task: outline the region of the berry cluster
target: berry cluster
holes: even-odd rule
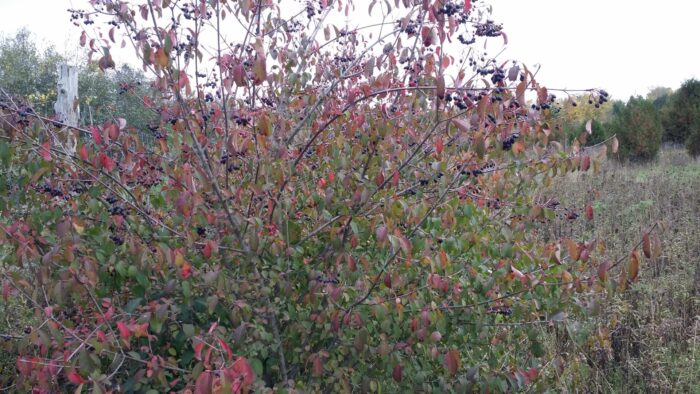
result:
[[[325,284],[338,284],[339,282],[337,279],[328,277],[325,277],[321,275],[318,275],[315,279],[317,282]]]
[[[609,101],[609,94],[604,90],[600,90],[598,95],[599,96],[595,97],[592,95],[590,96],[588,102],[589,106],[594,104],[595,108],[600,108],[600,106]]]
[[[514,143],[520,135],[517,131],[502,141],[502,149],[505,151],[509,151],[512,147]]]
[[[474,177],[482,175],[486,172],[493,171],[496,167],[494,161],[490,161],[485,164],[479,168],[472,170],[471,171],[466,169],[466,165],[462,166],[459,172],[463,175],[467,175],[474,176]]]
[[[307,2],[305,10],[306,12],[307,18],[310,19],[316,15],[317,13],[317,11],[313,4],[311,2]]]
[[[232,118],[238,126],[247,126],[250,124],[250,120],[249,118],[241,117],[237,115],[233,115]]]
[[[417,33],[418,24],[417,22],[413,20],[409,20],[406,24],[407,25],[400,30],[405,33],[409,36],[413,35]],[[399,26],[402,24],[402,20],[397,20],[396,22]]]
[[[502,24],[495,24],[492,20],[488,20],[484,23],[480,23],[476,24],[476,28],[475,35],[482,37],[496,37],[501,35],[502,29]]]
[[[201,14],[198,9],[198,6],[193,3],[184,3],[180,8],[183,13],[183,17],[187,20],[194,20],[198,18],[207,20],[211,19],[213,15],[211,11],[207,11],[205,14]]]
[[[71,14],[70,23],[71,21],[74,25],[78,25],[78,20],[82,19],[84,25],[90,25],[94,24],[94,21],[90,19],[89,15],[86,11],[77,9],[68,9],[67,11]]]
[[[496,306],[488,309],[487,312],[491,314],[499,314],[507,316],[512,314],[513,312],[511,308],[510,307],[502,306]]]
[[[453,2],[446,2],[443,6],[438,9],[437,12],[439,14],[444,14],[448,16],[452,16],[462,11],[463,10],[463,6],[461,6]]]
[[[467,39],[462,35],[461,34],[457,37],[460,43],[467,46],[475,43],[476,41],[476,37],[472,37],[471,39]]]
[[[505,71],[501,68],[494,68],[492,74],[491,79],[492,83],[496,84],[499,82],[503,81],[506,77]]]
[[[62,197],[65,195],[64,194],[60,189],[54,188],[49,185],[45,183],[41,186],[37,187],[36,190],[51,195],[51,197]]]

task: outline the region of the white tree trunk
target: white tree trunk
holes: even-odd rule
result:
[[[69,66],[64,64],[58,66],[57,100],[54,106],[56,116],[56,120],[68,126],[77,127],[79,122],[78,79],[78,72],[76,67]],[[70,129],[67,132],[67,142],[66,146],[71,153],[75,153],[78,131]]]
[[[57,100],[54,107],[57,116],[57,120],[70,126],[77,127],[79,117],[78,94],[78,73],[76,67],[69,66],[64,64],[58,66],[58,73]]]

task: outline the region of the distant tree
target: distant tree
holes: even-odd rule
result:
[[[87,125],[94,124],[100,124],[112,118],[125,118],[128,125],[139,131],[143,140],[152,140],[152,133],[148,131],[148,126],[159,121],[158,113],[145,105],[144,99],[153,102],[149,97],[148,88],[149,82],[141,71],[136,70],[125,64],[115,71],[101,71],[96,64],[91,64],[82,70],[80,75],[81,109],[82,123]]]
[[[100,124],[109,119],[116,118],[124,118],[128,125],[139,131],[143,139],[152,140],[147,125],[158,120],[158,113],[144,105],[144,99],[148,94],[148,86],[149,82],[141,72],[125,65],[116,70],[102,71],[94,62],[79,67],[79,104],[81,108],[81,123],[85,125]],[[37,46],[35,37],[26,29],[21,29],[11,37],[0,39],[0,87],[9,94],[25,98],[40,115],[51,116],[54,112],[53,105],[56,99],[57,69],[58,65],[67,61],[65,56],[56,52],[52,45],[43,50]]]
[[[653,159],[660,148],[663,129],[660,116],[653,103],[638,96],[629,98],[628,104],[614,103],[613,108],[614,117],[609,126],[610,135],[616,134],[620,142],[619,158],[623,160],[646,161]]]
[[[654,87],[646,94],[646,99],[652,102],[657,110],[662,110],[668,102],[673,93],[673,89],[666,87]]]
[[[572,141],[580,137],[582,132],[586,131],[585,126],[588,121],[593,121],[594,128],[593,132],[598,135],[596,137],[588,136],[586,143],[588,144],[600,142],[604,139],[602,131],[603,129],[603,124],[610,121],[612,117],[612,106],[607,96],[601,96],[593,97],[589,95],[577,95],[559,101],[560,109],[557,118],[559,127],[568,142]]]
[[[692,135],[700,132],[700,91],[700,80],[691,79],[684,82],[680,88],[676,91],[670,99],[668,105],[663,114],[664,136],[664,140],[671,142],[682,144]]]
[[[57,53],[54,47],[50,46],[42,51],[37,47],[34,38],[28,30],[22,28],[14,36],[0,39],[0,87],[8,93],[22,97],[29,101],[37,112],[44,115],[53,114],[53,104],[56,98],[57,65],[65,60],[63,56]]]

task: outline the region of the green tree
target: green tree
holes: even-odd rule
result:
[[[682,144],[691,136],[700,132],[700,80],[691,79],[684,82],[681,86],[671,97],[664,111],[663,118],[664,130],[664,140],[675,143]],[[694,142],[699,137],[693,137]]]
[[[673,89],[666,87],[657,87],[650,89],[646,96],[646,99],[653,102],[654,105],[657,110],[662,111],[668,102],[673,93]]]
[[[82,124],[101,124],[110,119],[119,118],[125,119],[130,127],[137,131],[144,141],[153,142],[153,133],[149,131],[149,126],[159,122],[159,117],[155,106],[160,102],[149,88],[150,82],[143,73],[125,64],[116,70],[100,70],[95,63],[88,65],[81,70],[79,83]],[[145,104],[150,103],[150,107]]]
[[[613,107],[613,119],[609,125],[609,135],[616,134],[620,143],[619,158],[623,160],[646,161],[653,159],[661,146],[663,129],[660,116],[653,103],[640,97],[631,97],[626,104],[616,103]]]
[[[158,115],[154,108],[148,108],[144,103],[144,98],[155,105],[160,102],[148,89],[150,82],[143,73],[125,64],[116,70],[102,70],[94,63],[87,63],[79,67],[79,102],[83,125],[101,124],[110,119],[122,118],[146,140],[152,141],[152,133],[148,131],[148,125],[158,120]],[[53,105],[56,99],[57,71],[58,65],[66,62],[66,56],[59,54],[51,45],[42,51],[37,47],[35,39],[27,29],[17,31],[13,37],[0,39],[0,86],[9,94],[25,98],[40,115],[49,116],[54,114]]]
[[[37,112],[44,115],[53,115],[53,105],[56,98],[57,66],[66,59],[57,53],[52,45],[42,51],[36,46],[34,37],[27,29],[21,29],[14,36],[0,39],[0,87],[10,94],[20,96],[32,104]]]

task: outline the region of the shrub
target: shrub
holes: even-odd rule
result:
[[[0,139],[2,240],[11,250],[1,263],[18,268],[17,274],[3,274],[3,296],[24,298],[45,324],[35,324],[19,344],[17,390],[69,391],[90,386],[95,391],[263,392],[267,389],[297,391],[468,391],[478,386],[491,391],[515,390],[532,385],[547,362],[537,325],[558,325],[569,313],[585,312],[591,296],[615,290],[634,278],[604,257],[595,239],[541,241],[537,226],[559,213],[557,205],[541,198],[539,187],[559,174],[597,167],[599,159],[568,152],[549,140],[547,108],[554,98],[526,66],[515,62],[505,69],[477,57],[474,75],[465,75],[460,55],[443,52],[442,44],[451,34],[465,46],[476,45],[470,39],[501,36],[501,26],[485,19],[487,6],[447,2],[441,7],[397,1],[402,19],[379,39],[322,23],[340,3],[308,2],[296,17],[286,18],[273,2],[198,2],[193,6],[167,1],[136,4],[93,0],[97,13],[73,11],[75,18],[90,26],[98,15],[106,15],[132,38],[163,104],[144,102],[160,115],[153,146],[143,146],[122,118],[109,119],[97,127],[70,130],[85,136],[74,155],[64,147],[67,132],[35,118],[30,110],[5,103],[3,109],[23,134]],[[245,23],[245,32],[233,43],[219,40],[219,23]],[[96,48],[84,33],[80,42],[90,47],[102,69],[115,67],[109,48]],[[535,110],[524,101],[527,89],[538,94]],[[117,40],[114,25],[99,45]],[[595,214],[590,204],[580,208],[591,221]],[[215,46],[215,68],[206,60]],[[216,37],[205,46],[203,37]]]
[[[616,134],[620,143],[619,158],[623,160],[640,161],[649,161],[655,157],[661,145],[663,130],[659,114],[655,109],[653,103],[640,97],[631,97],[627,104],[617,106],[614,110],[614,118],[609,127],[611,135]]]
[[[671,97],[663,113],[664,129],[664,140],[675,143],[682,144],[692,135],[700,132],[699,124],[700,126],[700,80],[691,79],[684,82],[681,86]]]

